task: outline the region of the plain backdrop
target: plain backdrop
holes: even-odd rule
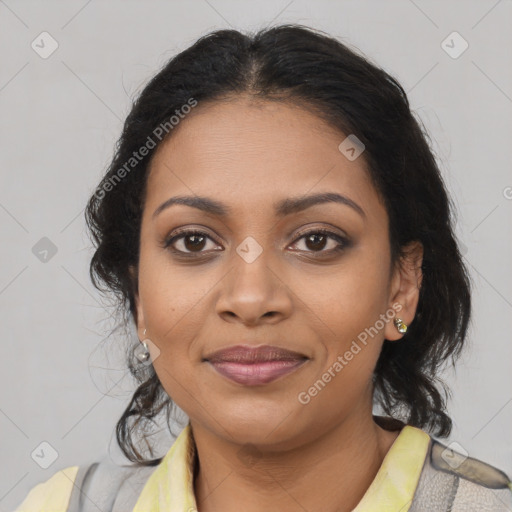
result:
[[[442,172],[458,211],[456,231],[474,281],[474,313],[468,349],[455,372],[444,373],[454,395],[448,407],[454,422],[453,434],[444,443],[456,442],[469,453],[512,474],[512,273],[509,265],[512,260],[512,65],[512,2],[505,0],[453,1],[340,1],[262,0],[255,2],[223,0],[166,1],[30,1],[0,0],[0,137],[1,151],[0,222],[2,227],[0,277],[1,338],[0,467],[0,512],[12,510],[35,484],[44,481],[60,469],[110,456],[121,461],[114,437],[114,425],[127,404],[134,385],[123,366],[122,336],[106,339],[109,312],[87,276],[92,249],[86,231],[82,209],[108,164],[133,98],[168,59],[211,30],[230,27],[251,30],[293,21],[318,28],[363,51],[370,59],[398,78],[408,93],[412,106],[430,133]],[[169,436],[162,444],[168,449],[173,439]]]

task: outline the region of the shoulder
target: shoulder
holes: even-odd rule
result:
[[[122,466],[114,463],[110,458],[106,457],[86,467],[82,478],[78,478],[70,499],[69,512],[96,512],[100,510],[107,510],[115,512],[124,512],[132,509],[149,477],[155,470],[157,466],[148,466],[135,464]]]
[[[467,512],[483,510],[497,512],[512,510],[512,484],[508,475],[501,470],[485,462],[458,452],[454,450],[435,439],[431,438],[431,442],[410,510],[411,512],[428,509],[443,511],[462,511]]]
[[[103,459],[78,466],[71,466],[58,471],[47,480],[33,487],[24,500],[14,512],[85,512],[103,510],[111,510],[120,511],[131,510],[147,480],[154,470],[155,466],[142,466],[138,465],[120,466],[107,457]]]
[[[26,496],[23,501],[14,512],[43,512],[51,510],[53,512],[66,512],[74,484],[76,478],[79,470],[79,466],[70,466],[56,472],[49,478],[33,487]]]

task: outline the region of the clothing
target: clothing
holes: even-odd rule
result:
[[[385,457],[372,483],[353,512],[457,512],[488,511],[499,512],[512,511],[512,483],[505,473],[483,462],[470,458],[453,460],[453,452],[422,430],[391,419],[374,416],[375,421],[385,428],[395,431],[398,424],[400,432]],[[153,467],[117,466],[107,459],[92,464],[68,467],[56,472],[50,479],[33,487],[15,512],[127,512],[192,512],[197,511],[193,485],[194,464],[196,451],[190,425],[187,425],[159,464]]]

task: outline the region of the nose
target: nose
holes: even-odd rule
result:
[[[220,293],[216,305],[217,314],[229,322],[238,322],[248,326],[253,326],[263,323],[277,323],[290,316],[292,309],[292,292],[286,282],[283,272],[278,268],[276,262],[271,262],[264,250],[254,261],[246,260],[238,254],[234,254],[233,265],[231,269],[222,281]]]

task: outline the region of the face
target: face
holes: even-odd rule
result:
[[[410,323],[417,303],[417,282],[399,270],[391,270],[387,213],[368,177],[363,154],[351,161],[337,147],[347,137],[305,109],[277,102],[255,102],[242,96],[231,100],[197,106],[152,157],[141,229],[140,261],[138,271],[137,320],[139,339],[149,338],[154,367],[168,395],[189,415],[193,428],[196,424],[216,435],[234,442],[291,447],[314,439],[346,419],[371,412],[372,375],[384,338],[395,341],[402,336],[393,324],[395,315]],[[268,352],[266,361],[252,368],[236,359],[248,349],[265,345],[276,347]],[[180,196],[207,198],[216,206],[205,211],[206,202],[193,205],[176,203],[159,208],[165,201]],[[214,359],[212,353],[242,345],[230,361]],[[321,200],[306,200],[321,194],[331,194],[331,201]]]

